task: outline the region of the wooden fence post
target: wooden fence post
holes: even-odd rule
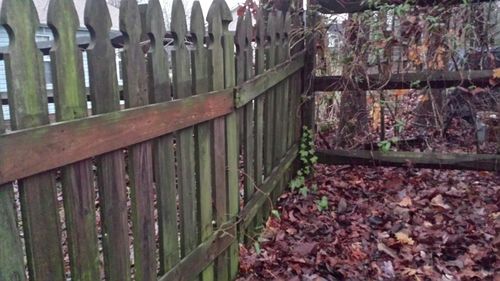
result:
[[[306,52],[305,57],[305,64],[303,76],[304,89],[303,90],[306,99],[302,105],[302,125],[307,127],[315,131],[315,102],[313,85],[314,81],[314,74],[316,55],[316,36],[315,32],[316,18],[317,16],[316,11],[312,10],[311,0],[307,0],[307,10],[305,11],[307,14],[305,26],[305,48]]]

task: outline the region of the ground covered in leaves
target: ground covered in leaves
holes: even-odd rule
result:
[[[444,171],[422,170],[403,168],[344,167],[317,165],[314,178],[307,183],[309,190],[307,194],[297,191],[284,193],[281,197],[258,242],[246,248],[241,248],[240,280],[444,280],[500,280],[500,175],[484,172]]]

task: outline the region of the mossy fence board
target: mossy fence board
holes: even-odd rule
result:
[[[304,67],[304,51],[291,54],[289,38],[291,15],[273,11],[247,12],[239,18],[236,33],[228,30],[233,15],[224,0],[214,0],[206,16],[197,0],[191,10],[190,22],[186,22],[185,8],[181,0],[174,0],[169,19],[171,30],[167,30],[159,0],[151,0],[140,7],[136,0],[122,0],[120,6],[119,31],[123,39],[119,49],[110,39],[111,19],[105,0],[86,0],[84,22],[92,35],[90,44],[80,45],[76,33],[80,25],[73,1],[50,0],[47,18],[55,37],[50,51],[53,86],[50,100],[45,89],[42,55],[35,42],[35,31],[40,22],[32,0],[4,0],[1,7],[0,23],[8,29],[11,43],[3,57],[6,63],[8,90],[7,100],[12,120],[0,123],[0,280],[33,280],[37,281],[72,280],[81,281],[110,280],[122,281],[131,280],[234,280],[238,271],[238,243],[244,243],[266,219],[270,211],[269,198],[275,200],[296,168],[300,104],[301,82],[296,81]],[[90,88],[85,89],[82,53],[87,54]],[[49,116],[47,102],[55,104],[55,119]],[[173,38],[173,45],[165,48],[165,37]],[[117,74],[123,75],[123,87],[119,88]],[[122,63],[117,66],[116,55],[121,55]],[[87,104],[88,94],[92,104],[90,111]]]

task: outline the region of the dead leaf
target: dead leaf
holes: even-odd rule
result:
[[[414,241],[407,233],[400,231],[395,234],[396,238],[399,242],[403,244],[414,245]]]
[[[493,78],[496,79],[500,79],[500,68],[497,68],[493,70]]]
[[[397,204],[402,207],[407,207],[412,206],[412,202],[411,198],[407,197],[405,197]]]
[[[444,203],[443,198],[441,194],[440,194],[436,196],[431,200],[431,205],[436,207],[440,207],[447,210],[451,208],[449,205]]]
[[[317,243],[315,242],[309,243],[305,242],[307,243],[300,243],[296,245],[293,249],[293,252],[299,256],[304,257],[304,256],[308,256],[314,249],[317,245]]]

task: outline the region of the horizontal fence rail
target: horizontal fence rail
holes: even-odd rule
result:
[[[205,16],[199,2],[194,2],[188,22],[182,0],[174,0],[167,30],[160,0],[149,0],[147,4],[139,6],[136,0],[122,0],[119,9],[119,30],[111,30],[111,14],[105,0],[86,0],[83,23],[79,22],[75,2],[64,0],[49,0],[47,22],[54,35],[54,42],[40,44],[35,41],[35,34],[40,22],[33,0],[3,0],[0,9],[0,23],[9,31],[10,45],[0,50],[7,75],[7,93],[2,96],[2,103],[8,105],[10,120],[0,121],[0,280],[74,281],[235,280],[238,271],[239,243],[249,243],[270,214],[271,207],[296,171],[301,124],[300,96],[306,90],[303,75],[305,61],[303,47],[290,41],[291,28],[302,28],[300,15],[261,9],[238,16],[236,32],[228,30],[234,16],[224,0],[214,0]],[[50,55],[52,88],[46,89],[43,55]],[[92,31],[92,37],[77,38],[77,32],[82,24]],[[117,64],[117,49],[121,55]]]
[[[390,77],[383,77],[379,74],[374,74],[361,77],[355,82],[340,76],[324,76],[315,77],[314,82],[314,91],[327,91],[364,90],[384,90],[407,89],[421,89],[426,88],[437,89],[454,87],[459,86],[466,88],[471,86],[484,87],[489,86],[494,77],[495,70],[474,70],[470,71],[453,72],[449,71],[430,71],[410,73],[399,73],[390,75]]]

